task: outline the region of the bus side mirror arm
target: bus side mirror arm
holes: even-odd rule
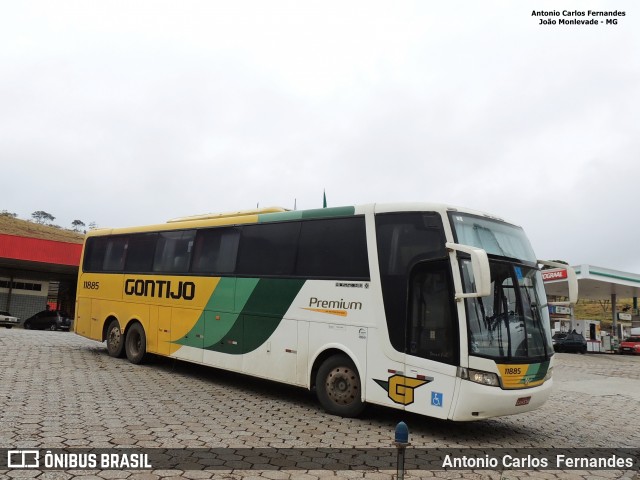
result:
[[[557,262],[541,260],[537,260],[537,263],[546,266],[566,270],[567,274],[568,294],[569,302],[550,302],[549,305],[559,305],[572,306],[576,304],[578,300],[578,285],[577,276],[574,269],[569,265]]]
[[[471,293],[455,292],[455,299],[460,300],[466,298],[475,298],[487,296],[491,295],[491,277],[488,257],[486,251],[482,249],[448,242],[445,245],[449,251],[458,251],[470,255],[474,280],[476,291]]]

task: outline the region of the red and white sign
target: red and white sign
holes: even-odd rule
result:
[[[550,270],[542,271],[542,275],[543,281],[553,281],[567,279],[568,277],[566,269],[556,269],[554,270]]]

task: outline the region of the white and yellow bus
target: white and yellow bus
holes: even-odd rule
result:
[[[147,354],[162,355],[316,390],[319,401],[330,414],[357,416],[368,402],[440,418],[467,421],[528,411],[541,406],[551,394],[553,355],[548,308],[538,263],[522,228],[485,214],[441,205],[417,204],[380,204],[299,211],[270,209],[174,219],[162,225],[90,231],[85,241],[78,280],[75,333],[105,343],[109,354],[139,364]],[[578,288],[574,273],[570,272],[571,302]]]

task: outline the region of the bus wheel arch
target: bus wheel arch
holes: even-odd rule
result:
[[[107,350],[110,356],[116,358],[121,358],[125,356],[125,336],[122,332],[120,324],[117,318],[113,316],[107,318],[104,324],[103,337],[103,341],[106,340]]]
[[[124,348],[127,359],[134,364],[140,364],[143,362],[146,355],[146,334],[143,326],[137,319],[129,322],[126,328],[124,338]]]
[[[349,355],[338,349],[328,349],[320,354],[315,360],[312,368],[311,379],[311,385],[315,388],[318,399],[323,408],[329,413],[344,417],[356,417],[363,411],[365,404],[362,400],[362,384],[361,377],[356,364]]]

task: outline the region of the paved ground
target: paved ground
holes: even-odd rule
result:
[[[637,448],[640,444],[638,414],[640,403],[640,357],[558,354],[554,375],[556,387],[551,399],[541,410],[517,416],[460,424],[429,419],[371,406],[360,419],[342,419],[324,414],[310,392],[216,370],[163,359],[141,366],[108,357],[105,346],[70,333],[0,329],[0,449],[108,448],[121,447],[168,448],[258,447],[315,449],[320,448],[374,448],[390,446],[396,424],[403,419],[410,427],[412,448]],[[230,457],[229,470],[85,470],[0,470],[0,479],[34,477],[42,479],[64,479],[69,478],[151,480],[161,478],[237,478],[308,479],[328,477],[390,479],[396,471],[331,471],[310,463],[308,469],[286,470],[247,470],[241,454]],[[404,478],[640,478],[635,471],[564,471],[504,470],[431,471],[411,470]]]

